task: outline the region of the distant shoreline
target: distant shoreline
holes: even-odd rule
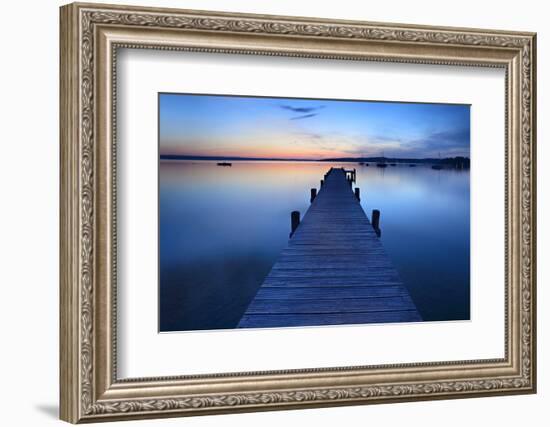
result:
[[[268,158],[246,157],[219,156],[214,157],[206,156],[197,156],[175,155],[160,155],[160,160],[175,160],[216,161],[290,161],[303,162],[320,161],[322,160],[308,159],[295,159],[291,158],[287,159],[283,158]]]
[[[401,158],[379,157],[362,157],[354,158],[350,157],[340,158],[316,159],[275,158],[244,157],[226,156],[195,156],[179,155],[165,154],[160,156],[160,160],[183,160],[206,161],[278,161],[283,162],[287,161],[298,162],[324,162],[371,163],[378,163],[382,162],[391,163],[416,163],[420,164],[425,163],[452,163],[461,160],[467,162],[469,166],[470,158],[461,156],[444,158]]]

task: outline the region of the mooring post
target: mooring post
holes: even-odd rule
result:
[[[353,171],[353,182],[356,182],[356,168],[354,168]]]
[[[300,223],[300,212],[298,211],[292,211],[291,214],[291,229],[290,236],[288,237],[292,237],[292,236],[296,230]]]
[[[355,190],[355,196],[358,201],[360,201],[360,188],[356,187]]]
[[[320,187],[323,187],[324,181],[325,180],[320,180]]]
[[[380,212],[378,209],[374,209],[372,212],[372,218],[371,216],[372,222],[372,226],[379,238],[381,233],[379,225],[380,217]]]
[[[317,190],[316,188],[312,188],[311,191],[311,195],[310,202],[312,203],[314,200],[317,194]]]

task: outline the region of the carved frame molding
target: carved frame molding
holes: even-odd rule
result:
[[[535,199],[535,34],[313,19],[84,4],[72,4],[61,8],[61,341],[61,419],[75,422],[215,413],[475,396],[503,393],[534,393],[536,378],[535,303]],[[506,68],[506,206],[506,338],[504,359],[284,371],[166,378],[116,379],[116,51],[123,47],[340,59],[500,67]]]

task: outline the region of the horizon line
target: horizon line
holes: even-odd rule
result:
[[[269,157],[258,157],[236,156],[225,155],[217,156],[203,156],[179,154],[160,154],[158,158],[168,160],[172,159],[175,160],[179,159],[182,160],[237,160],[260,161],[341,161],[354,161],[377,160],[381,159],[390,160],[415,161],[419,161],[434,160],[439,161],[447,159],[463,158],[469,160],[470,156],[455,156],[438,158],[436,157],[422,157],[418,158],[412,157],[394,157],[382,156],[340,157],[318,158],[291,158]]]

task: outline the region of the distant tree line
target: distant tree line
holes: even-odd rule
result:
[[[377,163],[398,163],[421,164],[431,164],[440,165],[446,168],[466,169],[470,169],[470,160],[468,157],[458,156],[457,157],[437,158],[403,158],[381,157],[356,157],[334,158],[324,159],[321,161],[338,162],[354,162]]]
[[[469,169],[470,167],[470,159],[466,157],[457,156],[459,157],[446,158],[439,160],[439,164],[453,168],[458,169]]]

